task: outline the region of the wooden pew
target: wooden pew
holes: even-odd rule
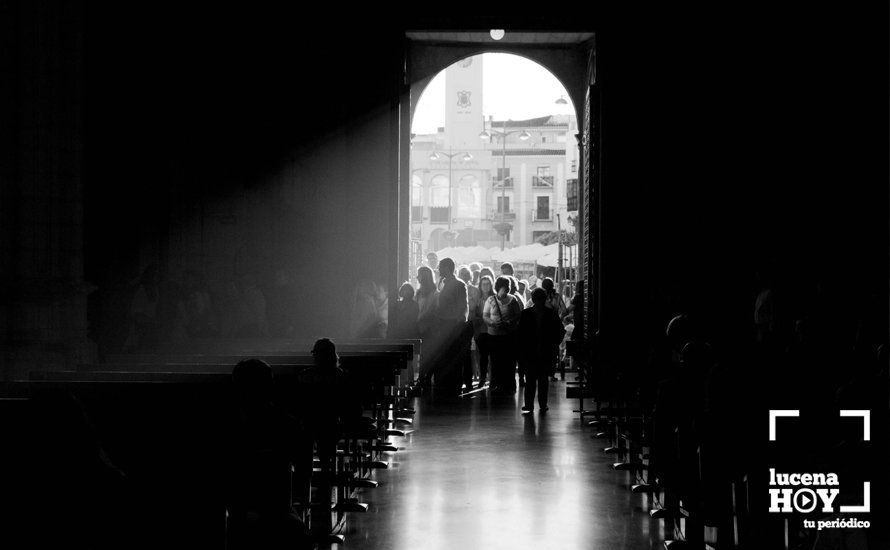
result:
[[[386,427],[398,421],[411,423],[411,419],[400,416],[399,399],[392,389],[398,382],[398,373],[405,370],[410,354],[407,349],[395,351],[344,352],[341,356],[341,368],[348,373],[358,388],[362,389],[363,402],[379,428],[378,441],[372,442],[371,449],[376,452],[395,451],[396,447],[386,440],[387,435],[405,436],[408,432]],[[100,365],[82,365],[77,368],[82,371],[89,370],[143,371],[157,368],[173,372],[206,372],[209,365],[221,365],[217,368],[227,372],[242,359],[253,358],[264,360],[276,370],[312,366],[315,360],[308,352],[268,351],[263,355],[238,355],[162,354],[161,355],[133,354],[109,356],[109,360],[118,360],[122,363],[107,363]],[[380,460],[372,460],[368,463],[375,468],[384,468],[388,465]]]
[[[271,349],[278,353],[306,353],[311,350],[315,340],[292,340],[281,338],[252,338],[233,340],[194,340],[186,344],[164,345],[157,350],[158,355],[177,355],[190,354],[217,355],[221,354],[247,356],[269,354]],[[403,351],[409,354],[407,369],[400,372],[394,389],[397,396],[406,397],[414,390],[415,380],[420,370],[422,359],[422,339],[354,339],[352,340],[338,340],[336,344],[338,351],[347,354],[351,352],[386,351]],[[402,415],[413,414],[413,410],[399,402],[397,409]],[[106,357],[105,362],[115,362],[115,356]]]
[[[279,338],[267,339],[192,340],[185,344],[163,345],[155,352],[159,354],[180,354],[184,353],[207,354],[249,354],[267,350],[308,351],[312,349],[315,340],[304,339],[300,340],[291,340]],[[338,352],[365,351],[410,351],[416,360],[422,356],[422,339],[339,339],[334,342]]]
[[[177,363],[213,364],[225,364],[247,358],[261,359],[271,365],[278,364],[298,363],[311,360],[312,356],[310,352],[292,351],[266,351],[262,353],[232,354],[129,354],[109,355],[104,362],[110,364],[154,364]],[[392,365],[394,369],[403,370],[407,368],[410,353],[401,349],[400,351],[356,351],[339,353],[342,368],[347,368],[359,364],[387,364]]]
[[[179,452],[180,456],[192,456],[198,451],[209,463],[221,449],[225,425],[219,425],[216,420],[230,418],[234,400],[230,365],[200,365],[202,369],[220,372],[161,372],[155,369],[150,372],[73,372],[33,372],[27,389],[31,394],[50,390],[63,389],[76,395],[99,420],[103,434],[111,443],[112,452],[130,472],[135,468],[137,479],[145,478],[144,463],[138,457],[146,453],[150,458],[152,449],[173,446],[168,439],[181,442],[181,437],[174,436],[183,426],[160,422],[164,427],[158,426],[158,416],[150,414],[147,421],[142,413],[157,408],[157,403],[164,403],[163,409],[171,408],[179,412],[180,422],[195,429],[189,431],[200,434],[213,433],[216,437],[199,439],[202,445],[187,447],[190,451]],[[279,366],[275,379],[275,401],[298,415],[311,399],[301,388],[299,370]],[[336,519],[324,518],[324,498],[314,507],[325,536],[335,524],[342,526],[346,511],[362,510],[362,505],[345,501],[345,491],[338,491],[337,498],[329,504],[336,515]],[[297,471],[297,484],[305,481],[307,487],[296,491],[301,503],[308,509],[309,499],[308,479],[312,476],[311,471]],[[138,431],[141,439],[147,439],[148,446],[121,440],[121,435]],[[338,470],[343,487],[349,483],[342,480],[346,472]],[[210,490],[210,481],[206,479],[201,485]],[[158,437],[158,429],[170,437]],[[196,411],[201,418],[194,419]],[[211,477],[220,478],[220,472]],[[155,437],[144,435],[153,433]]]
[[[372,400],[370,405],[375,417],[381,424],[381,429],[392,435],[405,436],[405,431],[392,429],[386,430],[386,426],[397,421],[412,422],[407,416],[413,411],[406,410],[397,391],[400,373],[407,368],[411,353],[405,349],[397,351],[360,351],[339,353],[341,368],[354,376],[362,378],[368,385],[367,398]],[[314,363],[310,352],[267,351],[263,354],[240,355],[162,354],[157,355],[137,354],[111,355],[107,357],[106,362],[111,368],[104,370],[132,370],[127,365],[161,364],[170,365],[166,370],[179,370],[185,368],[178,365],[195,364],[213,364],[234,365],[239,361],[249,357],[263,360],[273,366],[291,364],[310,365]]]

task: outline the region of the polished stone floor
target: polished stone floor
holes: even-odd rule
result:
[[[550,389],[550,412],[521,415],[518,396],[490,396],[486,390],[443,401],[429,397],[417,398],[414,432],[403,438],[393,438],[401,450],[389,454],[391,468],[374,472],[381,486],[361,491],[361,500],[369,504],[368,513],[348,515],[344,544],[331,546],[338,549],[443,550],[484,548],[525,549],[640,549],[661,548],[660,522],[649,519],[642,496],[631,494],[627,487],[632,480],[627,473],[610,470],[611,457],[602,453],[602,441],[590,439],[591,429],[582,425],[573,410],[579,401],[565,399],[565,382],[554,382]]]

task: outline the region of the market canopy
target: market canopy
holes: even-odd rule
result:
[[[487,248],[479,246],[473,247],[446,247],[436,252],[438,259],[448,257],[453,259],[456,265],[467,264],[474,262],[479,262],[490,265],[503,262],[526,263],[532,263],[547,267],[557,267],[559,252],[559,244],[544,245],[535,243],[502,250],[498,247]],[[564,245],[563,250],[563,266],[567,268],[569,256],[577,259],[577,245],[568,246]],[[573,263],[577,263],[576,259]]]

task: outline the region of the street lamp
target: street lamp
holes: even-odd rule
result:
[[[502,188],[501,219],[502,229],[501,250],[503,251],[505,247],[506,231],[506,207],[505,200],[506,178],[506,137],[517,132],[520,140],[524,141],[528,140],[531,136],[526,130],[520,130],[506,131],[506,121],[503,122],[503,130],[490,129],[485,130],[478,135],[482,139],[489,139],[495,135],[502,141],[502,169],[501,178]]]
[[[464,161],[470,161],[473,157],[469,152],[457,153],[446,153],[442,151],[433,151],[428,158],[431,160],[438,160],[443,156],[448,157],[448,179],[449,183],[448,218],[448,232],[453,239],[452,224],[453,219],[452,202],[452,159],[456,156],[463,154],[462,159]]]

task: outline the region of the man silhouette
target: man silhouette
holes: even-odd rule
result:
[[[533,306],[522,311],[520,318],[518,332],[526,368],[526,381],[524,399],[523,414],[532,412],[536,391],[541,412],[548,411],[548,382],[559,344],[564,336],[565,330],[556,312],[546,306],[546,292],[538,287],[532,293]]]
[[[441,287],[437,311],[444,352],[436,369],[437,386],[444,390],[444,394],[456,394],[460,386],[464,362],[469,359],[469,340],[472,336],[472,330],[467,331],[468,303],[466,283],[455,277],[455,264],[451,258],[443,258],[438,265]]]

